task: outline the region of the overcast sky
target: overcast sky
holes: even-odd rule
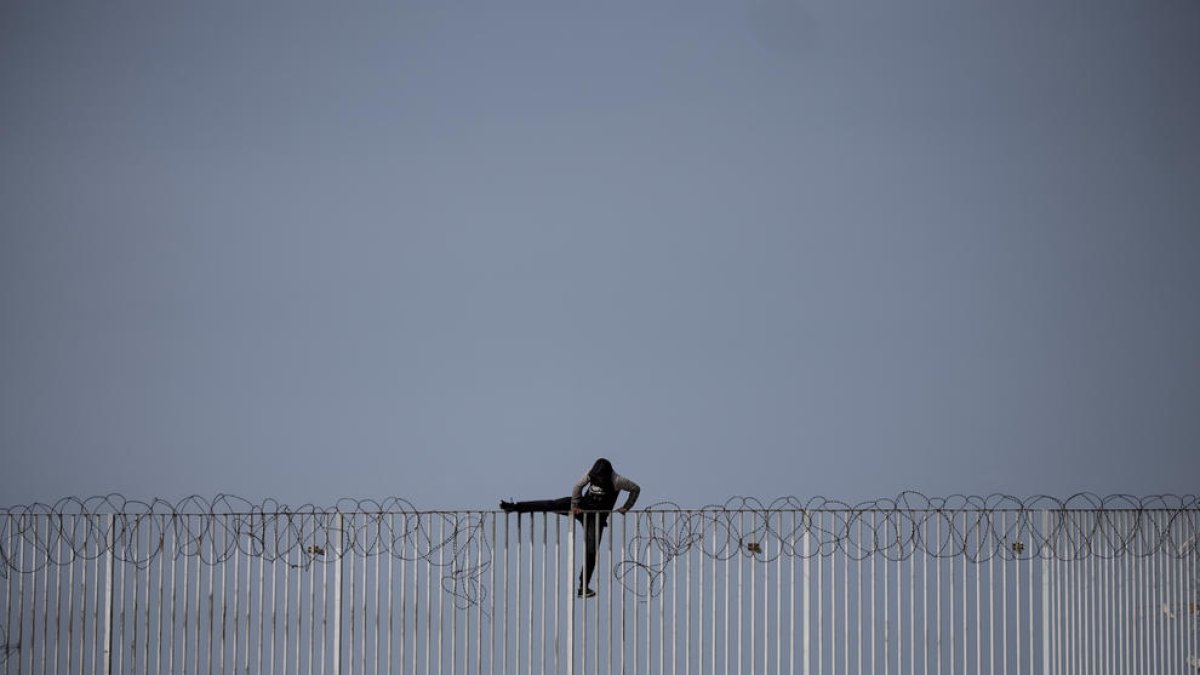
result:
[[[1200,454],[1200,2],[1178,1],[711,2],[119,3],[16,1],[0,4],[0,496],[5,505],[119,491],[133,497],[231,494],[296,503],[397,495],[425,508],[493,508],[500,497],[560,497],[598,455],[643,486],[642,506],[664,499],[695,507],[734,495],[875,498],[911,489],[932,493],[1197,492]]]

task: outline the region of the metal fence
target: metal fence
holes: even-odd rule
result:
[[[752,673],[1188,673],[1200,670],[1197,549],[1200,511],[1194,498],[1031,500],[1005,498],[941,500],[910,496],[863,505],[783,499],[766,505],[745,498],[698,510],[657,507],[612,517],[601,544],[592,598],[577,598],[577,577],[584,558],[582,528],[563,515],[417,511],[401,500],[294,509],[224,498],[176,503],[78,500],[0,511],[0,667],[2,673]]]

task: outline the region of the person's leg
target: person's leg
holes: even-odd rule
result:
[[[569,496],[550,500],[535,500],[516,502],[501,502],[501,509],[507,512],[527,513],[534,512],[553,512],[566,515],[570,512],[571,499]]]
[[[600,544],[607,518],[607,513],[583,513],[585,524],[585,568],[581,571],[580,586],[580,592],[586,594],[590,589],[590,583],[596,563]]]

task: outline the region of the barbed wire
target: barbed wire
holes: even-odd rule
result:
[[[118,493],[85,499],[67,497],[52,504],[37,503],[0,509],[0,577],[93,560],[111,554],[114,560],[142,570],[157,559],[197,558],[206,565],[218,565],[242,555],[301,569],[332,563],[341,558],[386,555],[409,562],[420,561],[443,570],[440,583],[460,606],[473,606],[487,596],[482,578],[491,561],[491,541],[484,531],[485,512],[421,511],[404,498],[370,499],[341,499],[331,506],[304,505],[293,507],[269,498],[257,503],[228,494],[209,499],[193,495],[175,502],[159,499],[147,501],[128,499]]]
[[[851,503],[822,497],[783,497],[768,502],[740,496],[692,510],[664,501],[630,513],[632,537],[624,548],[626,558],[613,564],[614,579],[641,594],[655,594],[672,560],[693,552],[718,561],[740,557],[768,563],[782,557],[845,557],[858,561],[874,555],[897,562],[921,555],[979,562],[992,560],[1113,558],[1162,554],[1174,557],[1196,556],[1200,519],[1200,502],[1196,496],[1160,495],[1149,496],[1076,494],[1066,498],[1039,496],[1020,498],[1008,495],[931,497],[906,491],[896,497]],[[338,500],[333,506],[302,505],[295,508],[271,499],[255,502],[231,495],[143,501],[114,494],[86,499],[64,498],[52,504],[37,503],[0,509],[0,575],[34,572],[51,565],[67,565],[111,554],[113,559],[142,569],[158,558],[194,557],[212,566],[239,556],[251,556],[305,570],[347,556],[390,556],[407,561],[420,561],[443,569],[440,585],[462,607],[480,604],[488,593],[484,578],[491,566],[495,522],[520,516],[483,511],[421,511],[404,498]]]
[[[741,557],[765,563],[782,558],[846,557],[851,562],[877,556],[894,563],[925,555],[936,560],[964,558],[971,563],[1047,559],[1065,561],[1165,555],[1175,558],[1196,556],[1200,522],[1200,501],[1196,496],[1162,495],[1147,496],[1078,494],[1062,499],[1043,495],[1023,498],[1008,495],[931,497],[910,490],[896,497],[851,503],[817,496],[804,501],[786,496],[766,503],[751,497],[732,497],[724,503],[686,510],[671,502],[660,502],[647,507],[647,513],[673,513],[673,519],[649,517],[630,540],[625,559],[614,564],[613,575],[625,587],[642,596],[657,597],[674,560],[693,552],[718,562]]]

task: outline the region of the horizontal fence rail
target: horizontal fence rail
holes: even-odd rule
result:
[[[559,513],[507,514],[490,511],[421,512],[402,500],[341,502],[329,508],[255,504],[236,499],[137,502],[111,497],[0,509],[0,673],[325,673],[373,675],[387,673],[1046,673],[1193,673],[1200,669],[1200,572],[1197,568],[1200,508],[1195,497],[929,498],[908,492],[896,499],[852,505],[822,499],[763,502],[742,498],[696,510],[665,503],[626,514],[586,514],[584,518],[606,519],[590,599],[577,596],[586,550],[583,527]]]

